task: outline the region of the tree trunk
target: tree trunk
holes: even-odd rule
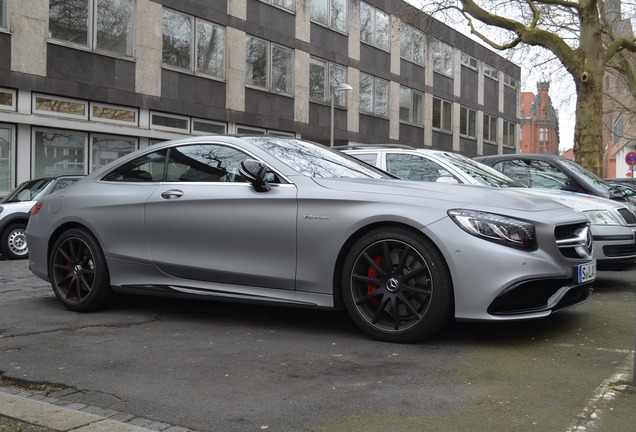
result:
[[[581,82],[577,83],[577,96],[576,115],[574,139],[575,141],[574,151],[575,155],[575,161],[600,177],[603,177],[603,157],[605,150],[602,135],[603,94],[602,87],[602,76],[597,79],[592,78],[588,78],[586,82]]]

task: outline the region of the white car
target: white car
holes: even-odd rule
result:
[[[0,201],[0,253],[7,259],[26,259],[28,255],[28,248],[25,236],[25,231],[29,218],[29,212],[38,199],[48,194],[64,188],[78,181],[84,176],[61,176],[57,177],[45,177],[26,181],[17,186],[10,194]]]
[[[526,193],[550,198],[584,213],[590,221],[594,244],[593,254],[600,266],[607,267],[629,263],[636,261],[636,217],[628,207],[616,201],[590,195],[547,189],[527,188],[488,166],[457,153],[442,150],[422,149],[404,146],[372,145],[337,147],[337,148],[363,161],[404,179],[489,186],[494,187],[521,187]]]

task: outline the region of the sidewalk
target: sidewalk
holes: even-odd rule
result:
[[[68,431],[79,432],[148,432],[152,431],[173,432],[193,432],[188,429],[137,417],[127,414],[79,404],[70,404],[53,398],[49,398],[33,393],[6,387],[0,387],[0,432],[64,432]]]

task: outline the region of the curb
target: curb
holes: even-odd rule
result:
[[[78,432],[194,432],[189,429],[141,418],[128,414],[64,401],[0,386],[0,431],[12,431],[65,432],[69,431]],[[3,417],[12,420],[7,422],[3,422]]]

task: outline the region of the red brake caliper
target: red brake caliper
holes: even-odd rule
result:
[[[378,279],[378,275],[377,272],[373,266],[369,266],[368,273],[368,278]],[[371,283],[367,283],[367,293],[370,294],[376,291],[378,287],[378,285]],[[382,262],[382,256],[379,256],[374,259],[374,261],[379,267]],[[370,300],[376,307],[379,302],[379,298],[374,298]]]

